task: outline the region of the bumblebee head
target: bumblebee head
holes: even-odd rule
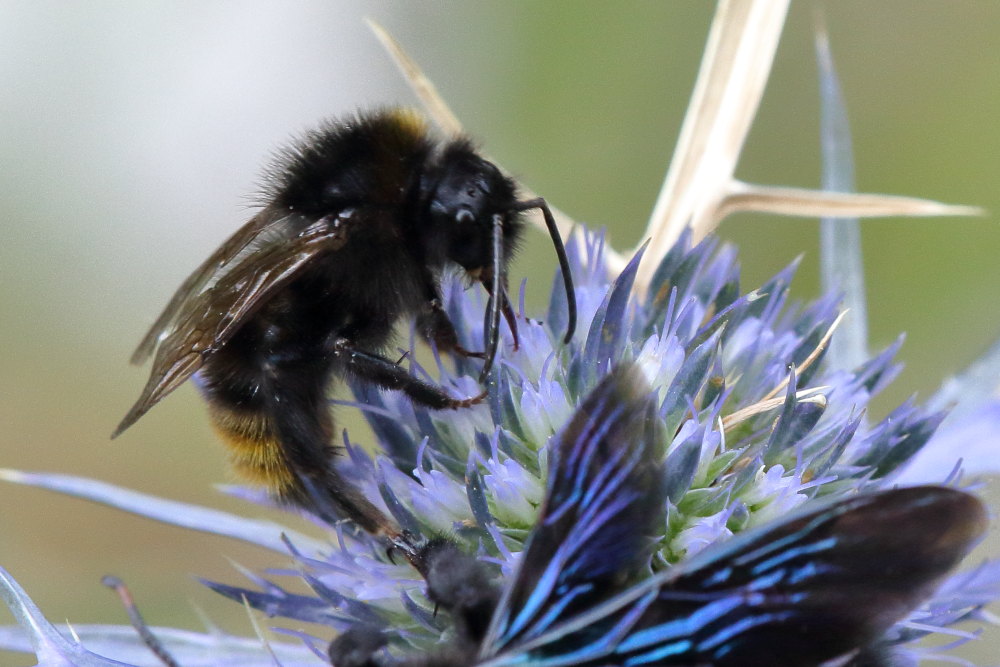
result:
[[[426,171],[421,187],[426,208],[425,253],[431,263],[438,265],[452,262],[462,267],[471,279],[482,284],[490,295],[485,332],[485,362],[480,380],[484,381],[491,368],[499,338],[499,324],[501,312],[508,323],[517,346],[517,330],[513,311],[507,293],[507,267],[515,251],[523,229],[522,212],[532,209],[541,210],[558,256],[566,288],[569,319],[566,343],[572,337],[576,315],[575,302],[568,260],[551,212],[542,198],[518,201],[515,184],[492,163],[479,156],[468,142],[460,140],[447,145],[434,166]]]
[[[437,252],[441,259],[458,264],[475,280],[505,273],[506,266],[516,247],[523,225],[514,209],[517,202],[515,184],[500,172],[497,167],[477,154],[468,142],[458,141],[448,145],[441,154],[427,198],[427,208]],[[493,257],[493,237],[498,231],[501,237],[501,258]],[[500,266],[494,265],[499,258]]]

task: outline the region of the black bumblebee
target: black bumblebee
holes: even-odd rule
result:
[[[484,360],[480,382],[485,382],[498,348],[500,316],[505,316],[517,344],[516,322],[507,294],[507,265],[523,232],[522,212],[536,208],[542,212],[559,258],[569,306],[567,343],[575,327],[575,299],[565,250],[545,200],[519,201],[515,185],[465,140],[435,141],[417,114],[403,110],[386,110],[326,124],[287,151],[270,172],[264,208],[232,236],[187,278],[140,344],[131,360],[140,364],[155,352],[151,376],[140,397],[113,433],[115,438],[169,393],[198,371],[215,427],[229,447],[236,471],[266,486],[275,497],[326,515],[325,508],[356,521],[360,527],[375,534],[392,535],[398,531],[389,519],[335,471],[327,390],[333,378],[349,374],[381,387],[401,390],[416,402],[437,409],[466,407],[481,401],[486,395],[458,398],[409,374],[404,368],[382,355],[398,320],[415,316],[419,333],[441,351]],[[463,349],[441,304],[440,279],[448,267],[462,268],[471,279],[481,283],[489,294],[483,351]]]
[[[328,653],[335,667],[419,667],[612,666],[815,667],[822,664],[888,666],[894,664],[890,649],[879,643],[885,632],[931,595],[943,577],[966,555],[988,526],[985,508],[973,495],[948,487],[924,486],[863,493],[829,502],[814,502],[784,518],[711,547],[670,569],[649,576],[650,535],[662,530],[666,502],[662,459],[654,443],[664,441],[651,427],[656,407],[638,371],[620,367],[590,394],[550,450],[547,494],[514,574],[499,588],[486,565],[445,539],[430,542],[421,551],[428,598],[453,616],[454,640],[427,655],[396,657],[386,650],[393,630],[356,624],[332,642]]]

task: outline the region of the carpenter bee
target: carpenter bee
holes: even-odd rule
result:
[[[386,110],[326,124],[289,149],[270,171],[262,210],[236,232],[187,278],[134,352],[133,364],[154,356],[151,375],[141,395],[114,432],[115,438],[196,372],[215,427],[229,448],[235,469],[251,481],[264,484],[275,497],[324,515],[325,506],[378,536],[398,533],[392,522],[334,469],[327,391],[332,379],[349,375],[384,388],[401,390],[415,402],[437,409],[466,407],[482,401],[486,394],[455,398],[440,387],[420,380],[383,355],[398,319],[414,316],[420,335],[443,352],[484,359],[480,380],[484,384],[497,352],[501,314],[505,317],[517,345],[516,323],[507,293],[507,266],[522,234],[524,211],[540,209],[559,258],[568,304],[567,343],[575,327],[575,299],[567,258],[550,210],[543,199],[519,200],[514,182],[476,152],[468,140],[435,141],[418,115],[404,110]],[[441,303],[441,275],[452,267],[462,270],[489,293],[483,351],[464,349]]]
[[[552,447],[546,496],[515,573],[500,587],[486,585],[485,565],[453,544],[429,543],[423,572],[430,600],[449,611],[454,619],[454,640],[428,655],[395,657],[387,648],[393,631],[368,625],[354,626],[331,642],[330,657],[335,667],[513,667],[519,665],[593,667],[653,665],[733,667],[763,666],[814,667],[824,664],[892,665],[890,652],[879,642],[886,631],[931,595],[939,582],[970,550],[986,528],[986,511],[974,496],[949,487],[925,486],[870,492],[826,502],[815,501],[779,521],[753,529],[707,549],[675,567],[649,575],[649,533],[665,520],[662,459],[654,444],[661,438],[649,426],[652,403],[644,381],[634,369],[618,369],[593,391]]]

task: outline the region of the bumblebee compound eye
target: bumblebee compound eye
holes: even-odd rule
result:
[[[480,252],[478,265],[472,261],[467,251],[461,260],[449,253],[449,259],[458,262],[467,268],[487,265],[489,258],[490,229],[494,215],[507,213],[516,199],[515,187],[512,181],[503,175],[497,167],[476,153],[472,145],[465,141],[456,141],[447,145],[435,163],[423,176],[423,186],[429,212],[436,228],[446,235],[462,237],[471,241],[475,237],[481,241],[477,248]],[[461,251],[456,241],[449,250]]]
[[[487,170],[487,166],[495,170],[489,163],[474,155],[468,156],[445,157],[443,168],[443,172],[435,187],[431,202],[431,210],[434,215],[459,223],[479,221],[488,222],[489,211],[496,208],[495,196],[503,196],[504,187],[498,188],[493,174]]]

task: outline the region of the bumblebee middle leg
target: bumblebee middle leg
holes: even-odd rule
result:
[[[467,407],[480,403],[487,395],[486,390],[472,397],[456,398],[449,395],[439,386],[425,382],[411,375],[405,368],[382,356],[358,348],[347,338],[338,338],[331,344],[334,357],[346,370],[359,378],[384,388],[403,391],[414,402],[435,409],[455,409]]]

